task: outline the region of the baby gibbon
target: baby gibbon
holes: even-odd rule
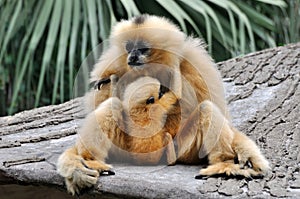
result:
[[[161,159],[165,151],[168,164],[174,164],[176,160],[176,155],[172,137],[164,128],[168,112],[175,108],[178,100],[173,92],[164,90],[164,86],[156,79],[146,76],[133,75],[128,75],[119,80],[120,84],[116,86],[116,80],[118,79],[115,75],[111,75],[110,79],[111,85],[111,91],[115,96],[109,98],[100,104],[97,109],[88,115],[84,124],[79,131],[79,136],[74,147],[64,152],[60,157],[58,161],[58,172],[65,178],[68,191],[73,194],[82,188],[95,184],[99,174],[88,170],[103,171],[108,171],[111,167],[104,162],[109,153],[113,156],[131,161],[137,164],[157,164]]]
[[[211,58],[205,50],[201,41],[192,37],[188,37],[167,19],[148,15],[142,15],[129,20],[120,21],[111,32],[109,49],[102,55],[91,74],[91,81],[95,82],[95,90],[90,91],[85,97],[90,112],[87,116],[79,132],[79,137],[75,145],[60,156],[58,162],[58,172],[65,178],[68,191],[73,194],[82,188],[91,186],[96,183],[99,175],[98,171],[108,171],[112,166],[105,164],[105,159],[114,148],[120,151],[127,151],[135,163],[157,163],[161,158],[164,151],[166,151],[168,164],[173,164],[174,161],[189,164],[199,163],[200,158],[208,157],[209,167],[201,169],[198,178],[220,174],[231,176],[241,175],[246,177],[263,175],[269,169],[269,165],[254,142],[232,126],[226,104],[221,78]],[[136,77],[120,80],[128,74]],[[175,143],[177,143],[177,154],[175,150]],[[161,68],[168,73],[160,72]]]

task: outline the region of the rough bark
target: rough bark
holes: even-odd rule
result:
[[[285,46],[253,53],[240,58],[236,58],[217,64],[224,79],[226,94],[234,125],[254,139],[271,164],[272,170],[264,179],[250,179],[209,178],[205,180],[195,180],[194,177],[202,166],[178,165],[169,167],[165,166],[142,167],[119,164],[114,164],[115,176],[101,177],[94,189],[85,194],[83,198],[88,198],[92,195],[100,195],[104,197],[117,197],[174,198],[204,198],[232,196],[233,198],[250,197],[268,198],[273,197],[283,197],[300,198],[300,130],[299,126],[300,116],[300,43]],[[63,187],[63,179],[55,172],[55,165],[58,157],[65,149],[73,144],[76,138],[76,132],[84,116],[81,97],[60,105],[49,106],[27,111],[11,116],[0,118],[0,184],[0,192],[9,194],[9,189],[23,189],[13,183],[23,183],[33,185],[28,188],[35,197],[51,189],[58,191],[58,196],[66,196]],[[38,185],[43,185],[44,188],[34,189]]]

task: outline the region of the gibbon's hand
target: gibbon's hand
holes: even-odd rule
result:
[[[68,149],[59,157],[57,165],[57,170],[60,175],[64,177],[68,192],[73,195],[76,193],[78,194],[81,190],[87,187],[90,187],[96,184],[99,177],[99,171],[101,176],[102,173],[115,174],[111,170],[111,166],[99,161],[93,160],[83,160],[82,156],[78,155],[76,147],[71,147],[73,148]]]
[[[102,79],[101,79],[95,82],[94,87],[94,89],[100,90],[104,84],[107,84],[111,82],[111,79],[109,78],[104,78]]]

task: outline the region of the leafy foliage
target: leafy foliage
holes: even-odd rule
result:
[[[289,0],[249,0],[245,1],[235,0],[228,1],[220,0],[194,0],[190,1],[178,0],[154,0],[150,1],[130,0],[118,0],[114,1],[106,0],[74,0],[70,1],[50,0],[41,1],[37,0],[24,1],[16,0],[0,0],[0,98],[1,102],[0,109],[0,115],[11,114],[21,110],[48,104],[53,104],[65,101],[73,97],[74,78],[82,62],[92,50],[101,42],[108,38],[111,26],[123,18],[127,18],[144,13],[166,16],[178,24],[183,31],[189,34],[193,34],[204,38],[208,45],[208,50],[217,61],[223,60],[257,50],[291,42],[299,41],[300,20],[299,1]],[[100,52],[96,52],[94,58],[96,59]]]

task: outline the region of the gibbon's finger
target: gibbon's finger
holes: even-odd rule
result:
[[[81,180],[85,182],[84,185],[89,187],[96,184],[98,179],[98,177],[95,177],[87,175],[82,175],[81,178]]]
[[[99,177],[99,172],[96,170],[84,167],[82,168],[80,168],[80,170],[82,173],[90,176]]]
[[[90,169],[86,169],[86,167],[83,171],[86,175],[94,177],[99,177],[99,172],[96,170]]]
[[[111,79],[109,78],[104,78],[102,79],[101,79],[95,82],[94,87],[94,89],[100,90],[104,84],[107,84],[111,82]]]
[[[98,179],[99,174],[95,175],[94,175],[90,173],[85,173],[81,170],[77,170],[73,173],[72,182],[75,184],[79,185],[81,187],[88,186],[89,183],[90,185],[90,180],[88,179]],[[88,178],[89,177],[91,178]]]
[[[100,171],[105,170],[109,170],[113,167],[110,165],[106,164],[102,162],[100,162],[96,160],[82,160],[82,164],[87,168],[95,170],[100,170]]]

